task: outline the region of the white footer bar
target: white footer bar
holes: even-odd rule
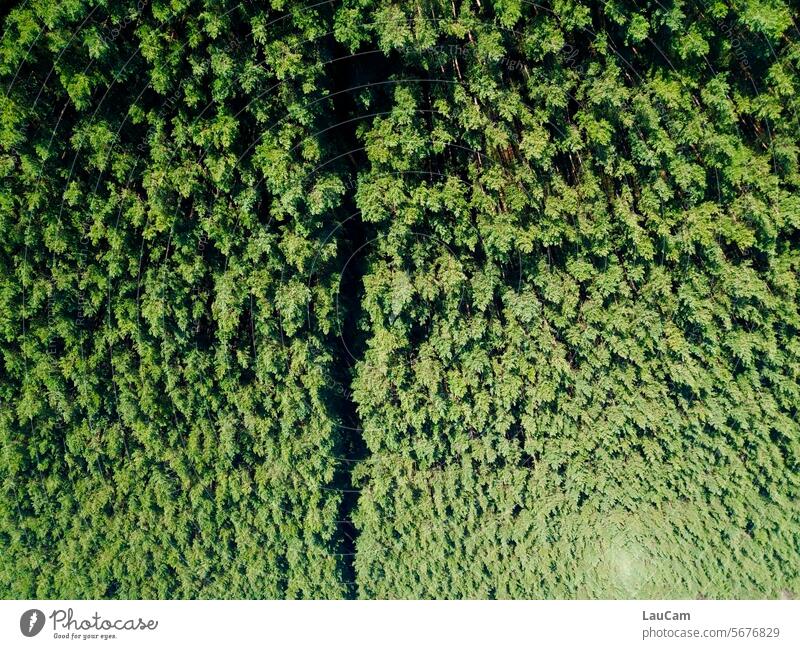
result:
[[[344,649],[423,648],[450,649],[492,648],[627,647],[800,647],[800,601],[291,601],[0,601],[0,647],[9,648],[106,646],[115,648],[218,647],[241,649],[246,647]]]

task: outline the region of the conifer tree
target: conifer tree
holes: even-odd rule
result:
[[[21,598],[137,597],[363,598],[780,597],[800,594],[800,215],[798,163],[799,38],[796,8],[782,0],[722,3],[345,0],[330,4],[217,0],[30,0],[0,14],[0,420],[0,596]]]
[[[2,110],[2,364],[2,495],[0,503],[0,591],[12,597],[342,597],[349,592],[341,548],[337,416],[327,399],[336,241],[328,238],[342,188],[335,174],[315,174],[310,183],[300,183],[324,156],[325,138],[315,137],[326,114],[324,60],[330,12],[305,8],[301,2],[271,6],[219,1],[126,2],[22,2],[6,19],[1,72],[7,93]]]
[[[390,2],[348,2],[338,13],[337,32],[354,50],[379,47],[391,62],[391,91],[375,90],[367,99],[384,112],[360,132],[368,160],[358,179],[357,206],[376,232],[368,256],[362,305],[366,352],[358,364],[353,390],[370,455],[359,468],[357,580],[362,597],[775,597],[799,591],[798,375],[797,33],[787,6],[626,3]]]

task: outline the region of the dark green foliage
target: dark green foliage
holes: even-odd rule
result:
[[[796,9],[782,2],[691,3],[351,0],[326,4],[221,0],[34,0],[9,10],[0,49],[0,591],[4,597],[503,597],[781,597],[800,593],[800,209],[798,164],[800,35]]]

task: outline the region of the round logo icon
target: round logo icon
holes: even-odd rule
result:
[[[24,612],[20,619],[20,629],[23,635],[27,637],[32,637],[37,635],[43,628],[45,621],[44,613],[38,609],[31,609]]]

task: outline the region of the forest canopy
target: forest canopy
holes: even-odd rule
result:
[[[13,598],[777,598],[800,595],[800,29],[797,5],[779,0],[693,1],[364,0],[17,0],[0,11],[0,597]]]

